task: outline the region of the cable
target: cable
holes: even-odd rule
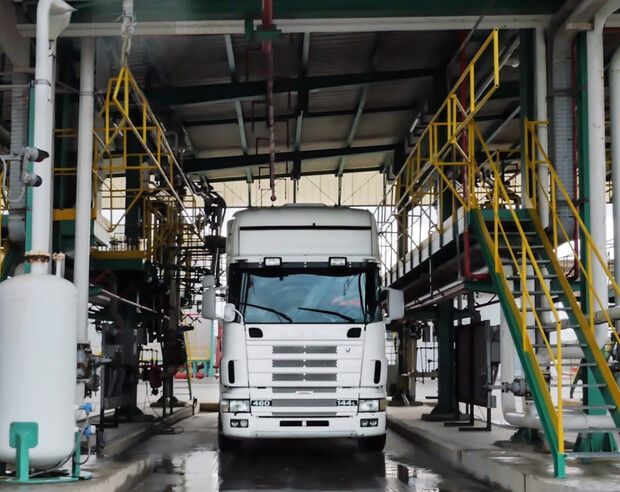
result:
[[[85,433],[86,429],[90,427],[90,417],[87,413],[86,421],[77,438],[74,446],[70,454],[65,458],[61,461],[56,464],[49,467],[41,470],[30,475],[30,478],[36,477],[50,472],[62,467],[71,459],[72,459],[76,451],[78,446],[81,445],[81,440]]]
[[[8,195],[7,190],[6,183],[6,179],[8,172],[8,167],[6,161],[4,157],[0,155],[0,159],[2,163],[2,169],[3,167],[2,173],[3,173],[1,190],[3,199],[8,203],[16,203],[22,200],[26,191],[26,187],[22,184],[22,191],[19,197],[15,199],[11,200]]]

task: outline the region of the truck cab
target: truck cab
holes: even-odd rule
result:
[[[368,211],[318,206],[287,206],[276,208],[257,208],[238,212],[229,224],[227,243],[227,304],[224,308],[220,384],[219,445],[222,450],[233,450],[242,439],[299,437],[310,438],[348,437],[357,439],[361,450],[381,451],[385,443],[386,423],[386,393],[385,320],[382,311],[382,295],[386,291],[380,285],[378,241],[374,217]],[[402,293],[387,289],[392,318],[402,316]]]

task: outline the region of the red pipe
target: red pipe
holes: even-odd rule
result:
[[[263,41],[263,50],[266,56],[267,66],[267,94],[268,116],[269,127],[270,175],[271,201],[276,201],[275,188],[275,139],[274,118],[273,87],[273,77],[274,67],[272,45],[272,41]],[[273,12],[273,5],[272,0],[262,0],[262,27],[263,31],[268,31],[272,28]]]

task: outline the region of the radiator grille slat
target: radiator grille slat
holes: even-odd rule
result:
[[[336,387],[273,387],[271,391],[275,394],[294,394],[297,392],[328,393],[336,393],[337,389]]]
[[[270,415],[273,417],[335,417],[339,415],[335,412],[274,412]]]
[[[330,346],[281,346],[272,346],[272,354],[337,354],[337,346],[334,345]]]
[[[335,359],[330,360],[328,359],[320,360],[322,359],[312,359],[308,360],[302,359],[293,360],[284,359],[272,360],[272,367],[275,368],[293,367],[298,368],[333,368],[337,367],[337,360]]]
[[[281,374],[272,374],[272,381],[276,382],[293,381],[320,382],[333,381],[333,382],[337,381],[337,374],[299,374],[283,373]]]

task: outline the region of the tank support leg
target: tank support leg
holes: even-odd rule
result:
[[[35,422],[12,422],[10,425],[10,446],[16,449],[16,463],[15,467],[16,475],[14,482],[25,483],[29,481],[29,449],[37,446],[38,442],[38,424]]]

